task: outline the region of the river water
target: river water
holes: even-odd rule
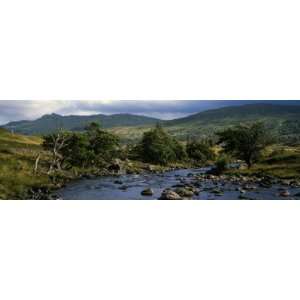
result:
[[[169,188],[183,181],[188,183],[193,181],[194,175],[199,174],[204,174],[209,168],[202,168],[200,169],[190,169],[170,171],[162,174],[154,174],[128,175],[100,177],[93,179],[82,179],[73,182],[57,192],[57,196],[61,199],[70,200],[70,199],[77,200],[85,199],[88,200],[125,200],[129,199],[134,200],[145,200],[158,199],[165,188]],[[218,183],[208,180],[201,184],[199,195],[191,198],[197,200],[209,200],[240,199],[241,194],[238,190],[241,184],[235,183]],[[265,188],[258,186],[256,190],[250,191],[246,191],[243,195],[244,198],[265,200],[263,199],[300,199],[295,195],[300,193],[300,188],[296,188],[279,185],[274,185],[270,188]],[[140,192],[147,188],[151,188],[154,193],[152,196],[142,196]],[[287,189],[290,193],[290,197],[284,197],[280,196],[280,189]],[[221,188],[223,192],[221,195],[217,195],[212,191],[217,188]]]

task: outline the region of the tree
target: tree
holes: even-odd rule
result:
[[[89,141],[89,148],[95,155],[97,157],[107,161],[118,156],[119,152],[120,144],[119,138],[115,135],[104,130],[101,130],[100,124],[96,122],[91,122],[86,128],[87,134]]]
[[[212,144],[211,140],[205,139],[203,140],[198,141],[196,140],[188,141],[186,147],[186,151],[189,158],[198,162],[203,163],[204,163],[210,160],[214,160],[215,158],[215,154],[213,150],[212,149]]]
[[[219,141],[218,143],[223,145],[224,151],[239,159],[244,160],[248,167],[249,168],[258,160],[262,152],[266,147],[274,142],[274,138],[268,133],[264,124],[260,122],[258,122],[248,125],[239,125],[225,130],[216,134],[219,136]]]
[[[92,135],[98,131],[99,131],[101,127],[100,123],[96,122],[92,122],[88,124],[85,128],[85,129],[88,133],[88,134]]]
[[[100,130],[100,125],[96,123],[91,123],[87,128],[86,132],[81,133],[75,132],[69,132],[60,130],[56,133],[44,136],[43,148],[51,152],[52,154],[52,159],[49,170],[49,174],[55,169],[60,170],[63,168],[69,168],[73,166],[84,167],[95,165],[99,165],[106,162],[119,155],[119,141],[118,137],[104,130]]]
[[[138,150],[140,158],[145,162],[154,163],[165,165],[171,162],[179,161],[185,159],[186,155],[184,148],[177,140],[173,138],[162,128],[160,124],[157,124],[155,128],[149,131],[144,133],[141,143],[134,149]]]
[[[52,159],[48,173],[50,174],[54,169],[61,170],[63,161],[64,161],[64,157],[62,153],[63,148],[67,147],[67,143],[70,137],[67,132],[66,132],[61,129],[56,133],[45,136],[44,137],[44,141],[42,145],[45,150],[49,150],[52,154]]]
[[[95,154],[89,149],[89,141],[87,135],[82,133],[69,133],[69,139],[68,137],[67,147],[63,147],[61,151],[61,153],[64,158],[64,163],[71,167],[74,166],[84,167],[87,166],[91,164],[95,158]]]

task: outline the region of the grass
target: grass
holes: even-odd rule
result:
[[[37,137],[32,137],[13,134],[0,128],[0,199],[17,199],[26,197],[26,194],[31,187],[38,187],[50,184],[50,181],[46,173],[47,165],[47,153],[43,152],[41,146],[41,139]],[[40,167],[44,172],[40,172],[35,175],[33,171],[35,160],[39,153],[41,154]]]
[[[296,147],[291,147],[279,145],[274,146],[270,147],[265,151],[263,159],[249,169],[243,169],[237,172],[244,175],[251,175],[261,173],[274,176],[285,179],[289,179],[300,178],[300,146]],[[237,173],[236,170],[232,170],[227,173]]]
[[[11,133],[5,130],[0,128],[0,199],[26,199],[28,194],[28,190],[34,187],[53,187],[53,183],[47,174],[50,159],[49,154],[41,148],[42,139],[38,137],[25,136]],[[300,178],[300,146],[296,147],[289,147],[280,145],[276,145],[268,148],[265,152],[262,160],[250,169],[234,170],[227,171],[232,174],[236,173],[244,175],[251,175],[259,173],[267,174],[286,179],[295,178]],[[138,162],[131,161],[128,167],[133,172],[138,172],[149,167],[149,165]],[[38,174],[34,174],[33,170],[36,158],[40,154],[41,156],[39,166]],[[69,177],[69,179],[74,178],[75,174],[66,172],[60,175],[65,178]],[[161,166],[150,166],[156,171],[163,171],[165,168]],[[121,132],[125,137],[128,133],[126,128],[115,130]],[[83,170],[77,169],[76,173],[84,172],[92,174],[92,170]],[[213,150],[218,154],[221,149],[217,147]],[[143,126],[138,134],[148,129]],[[182,165],[178,164],[177,167],[186,167],[187,165]]]

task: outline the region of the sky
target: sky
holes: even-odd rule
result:
[[[192,100],[156,101],[158,100],[150,101],[124,100],[120,101],[116,100],[101,100],[97,101],[81,100],[65,100],[59,101],[55,100],[38,100],[34,101],[30,100],[0,100],[0,126],[11,121],[26,120],[34,120],[46,114],[56,113],[62,115],[81,115],[104,114],[128,113],[132,114],[143,115],[168,120],[182,117],[203,111],[228,106],[256,103],[291,104],[300,105],[300,101],[287,101],[259,100],[255,101],[247,100]]]

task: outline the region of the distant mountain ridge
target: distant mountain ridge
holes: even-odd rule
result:
[[[293,135],[300,140],[300,105],[280,105],[264,103],[259,104],[249,104],[238,106],[231,106],[204,111],[181,118],[167,121],[161,121],[164,127],[168,132],[181,140],[185,140],[189,137],[199,138],[213,135],[217,131],[222,130],[231,126],[247,122],[251,123],[258,121],[263,121],[269,129],[271,131],[280,135],[289,136]],[[112,129],[114,133],[120,135],[124,140],[128,140],[128,137],[138,139],[147,128],[131,128],[118,128]]]
[[[64,128],[65,130],[76,131],[83,131],[86,126],[87,125],[92,122],[99,122],[103,128],[111,128],[115,127],[147,125],[154,124],[160,120],[158,119],[144,116],[129,114],[121,114],[107,115],[101,114],[86,116],[72,115],[64,116],[53,113],[45,115],[35,120],[31,121],[26,120],[20,121],[11,122],[1,127],[20,133],[30,135],[39,135],[46,134],[54,132],[60,128]]]
[[[267,118],[271,117],[274,118],[280,117],[299,118],[300,116],[300,106],[294,105],[280,105],[264,103],[259,104],[249,104],[238,106],[231,106],[215,109],[213,109],[197,113],[183,118],[168,121],[165,123],[169,126],[187,123],[194,122],[204,122],[209,121],[220,120],[224,121],[224,119],[245,120],[245,119],[249,120],[262,117]]]
[[[264,121],[270,130],[274,130],[283,135],[295,135],[300,136],[300,105],[280,105],[264,103],[258,104],[249,104],[238,106],[231,106],[199,112],[183,118],[165,121],[154,118],[129,114],[102,115],[78,116],[73,115],[67,116],[61,116],[56,114],[46,115],[34,121],[25,121],[11,122],[1,127],[20,133],[32,135],[38,135],[50,133],[62,127],[67,130],[78,131],[82,131],[89,122],[100,122],[103,127],[117,134],[125,141],[135,140],[141,137],[142,133],[152,127],[155,123],[160,122],[167,131],[180,139],[185,140],[188,136],[195,137],[208,136],[221,129],[244,122]]]

